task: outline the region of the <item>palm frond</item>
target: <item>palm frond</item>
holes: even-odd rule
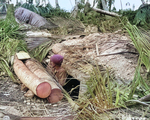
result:
[[[23,22],[27,23],[36,27],[43,27],[44,26],[48,28],[48,29],[58,27],[58,26],[51,22],[52,23],[48,22],[47,21],[47,20],[41,16],[27,9],[20,7],[16,9],[15,12],[15,17],[19,20]]]

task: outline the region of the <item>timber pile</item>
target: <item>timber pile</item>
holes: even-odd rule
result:
[[[34,59],[29,58],[23,61],[26,61],[24,62],[18,59],[19,58],[20,58],[19,53],[18,54],[19,57],[17,57],[17,55],[15,56],[13,68],[15,73],[23,84],[30,90],[27,93],[33,94],[32,93],[41,98],[47,98],[47,100],[51,103],[55,103],[59,101],[63,98],[63,95],[61,89],[57,86],[55,81],[53,77],[50,75],[49,74],[42,65],[42,64]]]
[[[93,67],[94,66],[98,65],[105,69],[109,69],[111,73],[119,83],[129,83],[133,80],[136,66],[137,66],[138,54],[132,43],[131,39],[126,35],[125,34],[109,33],[93,33],[95,34],[90,34],[90,35],[83,38],[81,37],[76,38],[72,39],[71,38],[61,43],[58,43],[54,45],[52,51],[56,54],[60,54],[65,57],[64,58],[63,64],[62,66],[67,70],[68,74],[79,80],[81,84],[80,89],[81,93],[86,91],[86,87],[83,87],[86,83],[90,76],[90,72],[92,71]]]

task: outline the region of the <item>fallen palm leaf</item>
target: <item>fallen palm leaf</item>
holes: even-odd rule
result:
[[[20,7],[16,9],[15,12],[15,17],[19,20],[28,24],[32,25],[36,27],[40,27],[38,28],[43,27],[44,27],[48,29],[50,29],[58,27],[58,26],[51,22],[51,23],[46,20],[46,19],[39,15],[27,9]]]

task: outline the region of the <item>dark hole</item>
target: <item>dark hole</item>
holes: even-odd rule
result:
[[[76,99],[78,99],[80,85],[80,81],[79,81],[71,76],[69,75],[66,81],[65,87],[64,85],[63,88],[68,92],[71,97],[71,98],[75,100]]]
[[[28,21],[27,19],[26,24],[29,24],[29,20]]]

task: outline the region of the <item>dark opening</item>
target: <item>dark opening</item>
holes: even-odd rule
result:
[[[64,85],[63,88],[68,92],[72,99],[78,99],[79,92],[80,86],[80,81],[79,81],[71,76],[69,75],[66,81],[65,87]]]

